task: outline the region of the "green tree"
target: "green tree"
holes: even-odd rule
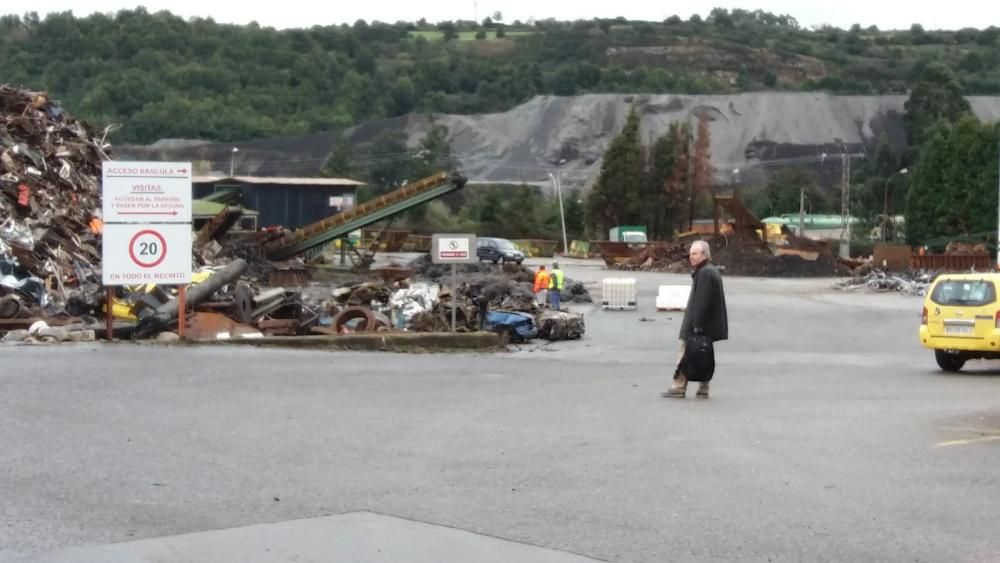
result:
[[[587,209],[589,222],[596,227],[598,232],[605,231],[614,226],[630,224],[643,219],[643,208],[644,202],[641,196],[641,163],[639,132],[640,118],[634,106],[629,113],[622,131],[611,143],[605,155],[598,180],[588,196]]]
[[[927,130],[927,140],[920,152],[920,156],[915,168],[906,207],[906,236],[911,243],[919,244],[936,237],[947,237],[996,231],[998,145],[1000,141],[1000,133],[996,127],[983,124],[970,115],[965,115],[954,125],[942,120]]]
[[[444,41],[450,41],[458,38],[458,30],[456,25],[452,22],[444,22],[438,25],[438,29],[443,32],[443,37]]]
[[[893,150],[886,136],[882,134],[877,145],[873,157],[863,162],[852,179],[852,214],[858,218],[866,232],[880,226],[880,217],[887,212],[892,216],[905,209],[907,182],[906,176],[898,173],[901,168],[900,160]]]
[[[408,76],[401,76],[396,81],[393,87],[391,95],[394,105],[394,113],[399,114],[403,114],[408,113],[414,109],[416,102],[416,95],[413,83]]]
[[[647,153],[646,177],[644,183],[647,217],[645,221],[649,236],[653,240],[664,240],[672,237],[676,218],[676,210],[674,203],[670,200],[668,187],[677,157],[675,146],[676,138],[667,133],[656,139],[652,147],[648,148]]]
[[[954,123],[962,114],[970,111],[970,105],[963,96],[962,87],[949,68],[940,63],[935,62],[927,65],[920,74],[919,80],[905,104],[904,121],[907,127],[910,144],[916,146],[921,145],[925,138],[925,130],[941,118]]]
[[[761,218],[799,212],[804,193],[807,213],[825,213],[833,211],[831,199],[818,187],[814,170],[806,167],[792,167],[777,170],[771,173],[767,183],[763,189],[752,192],[746,196],[746,204],[754,214]]]
[[[586,211],[582,197],[578,189],[574,189],[564,193],[564,212],[566,225],[567,235],[570,239],[577,239],[583,236],[585,231]]]

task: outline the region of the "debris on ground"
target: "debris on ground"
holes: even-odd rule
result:
[[[538,336],[549,341],[568,340],[573,340],[581,338],[585,331],[585,323],[582,315],[563,311],[546,310],[538,316],[537,322],[538,326]]]
[[[357,272],[357,280],[322,283],[310,282],[314,268],[323,262],[321,253],[289,257],[281,261],[269,261],[262,248],[287,232],[280,226],[253,232],[229,232],[241,216],[240,208],[228,208],[201,227],[194,240],[192,258],[193,279],[186,289],[186,308],[181,311],[178,288],[152,285],[116,286],[108,293],[101,283],[101,163],[112,158],[107,129],[96,131],[71,116],[47,94],[0,85],[0,336],[4,342],[65,342],[101,338],[173,340],[181,330],[198,339],[253,338],[269,335],[335,334],[345,332],[404,330],[449,330],[453,308],[460,330],[509,331],[513,339],[533,339],[541,327],[549,334],[572,339],[582,333],[583,324],[568,314],[548,314],[544,323],[537,321],[540,312],[531,289],[534,272],[520,265],[479,263],[458,266],[458,288],[447,289],[451,266],[434,264],[426,254],[412,264]],[[562,293],[564,303],[591,301],[584,285],[568,279]]]
[[[924,296],[938,274],[934,272],[908,270],[904,272],[892,272],[882,269],[875,269],[870,271],[864,276],[851,278],[837,283],[834,288],[845,291],[857,291],[862,290],[879,293],[896,292],[902,295],[917,296]]]
[[[832,277],[850,274],[850,269],[839,262],[825,242],[796,237],[790,234],[786,235],[787,244],[772,248],[755,233],[751,232],[731,232],[727,234],[709,235],[705,239],[711,247],[712,262],[728,275],[768,277]],[[653,271],[673,273],[690,273],[688,251],[691,240],[677,243],[658,243],[649,245],[635,256],[613,265],[611,269],[631,271]]]

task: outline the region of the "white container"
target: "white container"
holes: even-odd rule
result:
[[[690,285],[660,285],[656,300],[656,307],[658,311],[685,311],[691,287]]]
[[[618,309],[620,310],[637,308],[637,280],[634,278],[606,278],[602,280],[602,308],[607,309]]]

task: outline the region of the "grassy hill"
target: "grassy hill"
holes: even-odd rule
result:
[[[0,17],[0,81],[48,91],[75,114],[98,124],[119,123],[114,142],[151,142],[161,138],[196,138],[223,141],[281,135],[296,135],[344,128],[371,120],[417,112],[468,114],[506,111],[538,95],[598,93],[730,94],[748,91],[825,91],[838,94],[905,94],[922,68],[934,60],[954,68],[966,95],[1000,94],[1000,29],[930,32],[916,26],[900,31],[854,28],[803,29],[793,18],[761,12],[714,10],[707,19],[671,17],[661,22],[610,20],[515,22],[367,23],[281,31],[256,25],[238,26],[136,10],[79,18],[66,14]]]

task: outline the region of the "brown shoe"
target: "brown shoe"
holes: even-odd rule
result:
[[[686,398],[686,389],[680,388],[672,388],[667,391],[661,393],[661,397],[672,398]]]
[[[705,398],[705,399],[709,398],[709,383],[701,382],[696,393],[696,397],[701,398]]]

